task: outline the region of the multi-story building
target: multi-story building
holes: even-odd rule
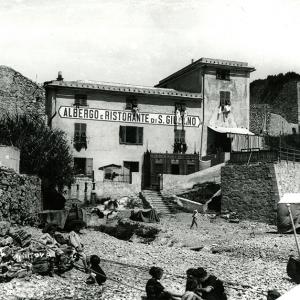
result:
[[[97,180],[118,180],[126,175],[131,182],[133,172],[136,179],[144,187],[153,187],[159,184],[159,173],[188,174],[199,171],[199,159],[211,152],[221,151],[230,152],[232,148],[232,137],[228,137],[228,133],[250,135],[249,129],[249,74],[254,70],[245,63],[202,58],[181,70],[160,81],[156,87],[149,87],[91,81],[64,81],[60,74],[56,80],[45,83],[46,95],[46,109],[50,127],[64,129],[68,137],[74,155],[74,167],[78,174],[95,175]]]
[[[253,141],[249,138],[252,134],[249,130],[249,101],[250,97],[249,88],[250,73],[256,69],[247,65],[249,63],[217,59],[201,58],[182,69],[165,78],[158,83],[156,87],[172,88],[179,90],[201,93],[204,98],[202,110],[201,119],[204,123],[202,135],[202,147],[200,151],[203,156],[210,152],[214,152],[218,147],[221,151],[228,152],[250,146]]]

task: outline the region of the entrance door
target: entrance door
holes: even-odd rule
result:
[[[123,175],[125,176],[129,176],[129,183],[132,183],[132,172],[139,172],[139,162],[133,161],[124,161],[124,169],[127,169],[128,171],[128,173],[126,174]]]

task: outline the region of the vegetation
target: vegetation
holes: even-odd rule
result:
[[[48,187],[57,188],[60,192],[65,185],[70,185],[73,181],[72,158],[70,153],[68,144],[63,131],[50,129],[42,118],[37,115],[20,115],[12,116],[7,114],[0,119],[0,143],[4,145],[14,146],[20,149],[20,169],[21,173],[32,174],[38,175]]]
[[[253,81],[250,85],[250,92],[251,98],[250,100],[251,104],[260,104],[260,103],[273,105],[273,104],[282,88],[287,82],[294,81],[300,81],[300,74],[293,72],[288,72],[285,74],[281,73],[277,75],[270,75],[265,79],[260,79]]]

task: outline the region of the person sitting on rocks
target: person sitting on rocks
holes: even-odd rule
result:
[[[96,282],[99,284],[97,285],[102,285],[107,279],[107,278],[105,273],[100,266],[100,260],[99,256],[95,255],[91,255],[90,260],[90,276],[87,278],[86,283],[88,284],[92,284]]]
[[[74,248],[76,256],[77,256],[79,260],[80,258],[82,262],[86,272],[88,272],[88,267],[86,254],[84,252],[84,246],[79,236],[75,231],[71,231],[69,234],[69,244]]]
[[[149,273],[149,274],[153,277],[147,281],[146,288],[147,300],[164,300],[181,299],[181,295],[179,295],[166,291],[165,287],[160,283],[160,279],[162,278],[163,274],[163,269],[153,266],[155,267],[151,267]]]
[[[198,288],[198,291],[200,291],[202,295],[202,298],[208,300],[227,300],[227,296],[226,296],[224,288],[223,283],[221,280],[216,277],[212,275],[209,275],[206,270],[202,268],[198,268],[197,271],[197,277],[199,277],[199,281],[200,281],[202,286]]]
[[[60,244],[58,243],[54,237],[56,230],[56,226],[53,224],[50,224],[46,225],[43,231],[44,234],[41,236],[39,241],[46,246],[46,254],[49,259],[50,266],[49,275],[53,277],[54,269],[54,265],[58,266],[61,259],[61,257],[64,253],[64,251],[60,248]]]
[[[199,287],[200,289],[201,285],[199,281],[198,270],[193,268],[191,268],[187,270],[186,275],[187,273],[186,289],[185,293],[182,298],[182,300],[201,300],[201,294],[199,291]]]

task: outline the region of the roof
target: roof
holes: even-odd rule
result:
[[[255,134],[249,131],[249,130],[245,128],[233,127],[228,128],[226,127],[218,127],[208,126],[208,127],[217,132],[222,133],[227,133],[243,135],[253,135]]]
[[[107,168],[121,168],[121,166],[120,165],[112,164],[108,164],[110,165],[106,165],[98,168],[100,169],[98,170],[103,170]]]
[[[143,86],[126,84],[118,83],[113,83],[97,81],[86,80],[70,81],[59,81],[55,80],[53,81],[45,82],[44,87],[63,87],[81,89],[88,89],[105,91],[109,92],[126,93],[134,94],[153,95],[157,95],[167,97],[172,97],[196,99],[201,99],[202,97],[200,93],[195,93],[180,91],[174,89]]]
[[[210,58],[200,58],[200,59],[179,70],[165,78],[159,81],[159,83],[155,86],[157,87],[169,81],[170,80],[180,76],[194,69],[197,69],[201,67],[208,66],[212,66],[220,68],[228,69],[243,70],[250,72],[256,71],[254,67],[248,66],[248,62],[243,62],[227,60]]]

